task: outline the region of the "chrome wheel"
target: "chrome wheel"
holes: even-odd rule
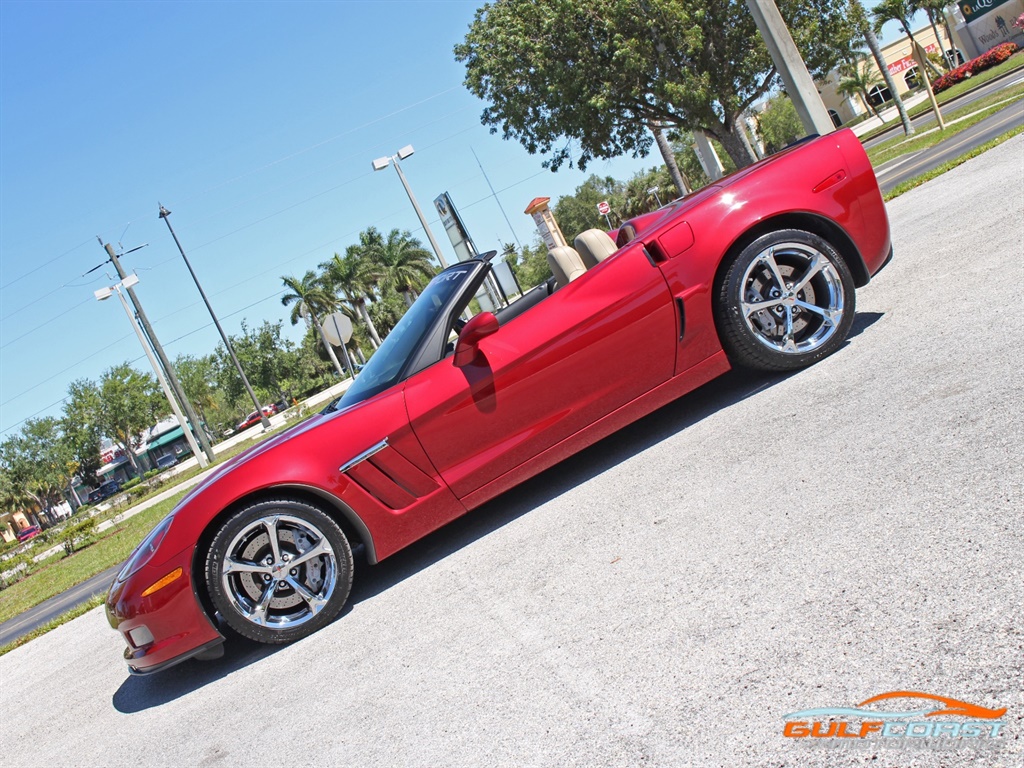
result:
[[[213,603],[227,624],[243,635],[262,642],[287,642],[309,634],[333,619],[347,600],[352,578],[352,558],[350,546],[334,520],[320,510],[299,501],[263,502],[239,513],[227,521],[214,539],[207,560],[207,583]]]
[[[853,277],[845,260],[830,243],[817,234],[801,230],[787,229],[762,235],[726,261],[715,283],[715,319],[722,345],[733,364],[764,370],[791,370],[807,366],[832,353],[843,343],[853,323],[856,299]]]
[[[806,353],[821,347],[835,334],[842,320],[845,306],[845,292],[842,280],[835,266],[825,255],[809,245],[796,242],[784,242],[772,245],[760,252],[743,273],[740,305],[744,321],[756,340],[770,349],[786,354]]]

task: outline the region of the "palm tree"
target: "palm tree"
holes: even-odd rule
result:
[[[840,71],[843,76],[836,88],[838,93],[848,96],[859,96],[865,106],[869,110],[877,117],[878,111],[871,102],[868,93],[870,89],[881,82],[881,78],[864,63],[863,58],[849,66],[840,67]]]
[[[334,292],[342,295],[346,303],[355,309],[366,326],[374,349],[379,347],[381,339],[367,309],[367,300],[373,298],[373,280],[367,262],[360,254],[360,246],[351,246],[347,249],[345,258],[335,253],[332,259],[319,265],[324,274],[324,279]]]
[[[949,26],[948,19],[945,15],[944,9],[949,4],[948,0],[913,0],[913,6],[917,9],[925,11],[929,19],[936,40],[940,47],[942,59],[945,63],[947,70],[955,68],[956,64],[955,44]],[[948,56],[937,26],[937,15],[942,17],[950,47]]]
[[[363,253],[370,261],[372,273],[382,291],[395,291],[403,297],[407,306],[411,306],[414,299],[435,273],[430,260],[431,254],[407,231],[391,230],[385,241],[372,226],[366,233],[369,246]]]
[[[882,0],[874,8],[872,12],[875,21],[874,30],[876,34],[880,32],[883,25],[890,20],[894,20],[900,23],[911,42],[912,46],[918,46],[917,42],[913,35],[910,20],[918,9],[916,3],[911,0]],[[942,72],[925,57],[924,64],[932,70],[936,76],[942,76]]]
[[[905,135],[913,135],[915,131],[911,123],[904,104],[897,91],[896,86],[886,65],[880,46],[860,0],[850,0],[850,18],[856,28],[860,30],[882,76],[898,110]]]
[[[296,325],[301,319],[315,327],[326,350],[339,375],[344,378],[345,374],[334,352],[333,347],[328,341],[321,326],[320,317],[325,317],[338,309],[338,302],[333,292],[325,287],[322,280],[310,269],[301,280],[291,276],[282,276],[281,279],[288,291],[280,298],[283,306],[293,305],[290,318],[292,325]]]

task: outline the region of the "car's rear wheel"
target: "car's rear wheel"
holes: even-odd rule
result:
[[[716,304],[716,320],[723,345],[732,362],[746,367],[764,370],[790,370],[807,366],[834,352],[847,337],[854,318],[855,304],[855,287],[849,267],[832,245],[818,235],[800,230],[782,230],[765,234],[744,248],[729,265],[719,286]]]
[[[353,559],[349,542],[335,521],[320,509],[296,498],[258,502],[236,513],[225,522],[213,538],[206,562],[206,581],[211,601],[228,626],[243,636],[264,643],[285,643],[307,636],[336,618],[347,600],[352,584]]]

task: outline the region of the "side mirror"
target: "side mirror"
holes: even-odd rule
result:
[[[498,320],[492,313],[484,311],[475,316],[468,321],[460,332],[456,345],[453,363],[457,367],[464,367],[470,365],[476,360],[478,353],[478,346],[481,340],[495,333],[499,328]]]

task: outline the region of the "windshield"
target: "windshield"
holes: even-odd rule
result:
[[[468,262],[450,268],[437,275],[427,286],[413,305],[398,322],[337,404],[336,408],[343,408],[365,400],[398,382],[410,357],[419,349],[420,342],[433,326],[440,313],[449,310],[452,298],[461,291],[465,277],[476,269],[473,263]]]

